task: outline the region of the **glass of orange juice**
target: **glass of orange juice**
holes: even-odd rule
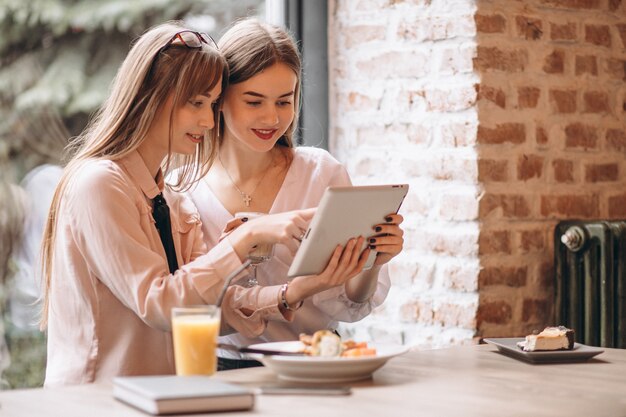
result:
[[[214,305],[202,305],[204,306],[178,307],[172,309],[172,327],[176,375],[211,375],[215,373],[217,368],[217,345],[220,327],[220,308]]]

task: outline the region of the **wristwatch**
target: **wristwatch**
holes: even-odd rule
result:
[[[286,283],[281,286],[280,291],[280,302],[282,306],[285,310],[294,311],[298,310],[303,304],[303,300],[300,301],[295,307],[291,307],[287,301],[286,297],[286,293],[289,285],[289,283]]]

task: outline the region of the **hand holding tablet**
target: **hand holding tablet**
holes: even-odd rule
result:
[[[392,213],[397,213],[408,191],[408,184],[387,185],[342,187],[328,187],[303,239],[288,273],[289,277],[308,275],[317,275],[325,269],[337,245],[345,245],[350,238],[361,236],[366,238],[376,233],[373,227],[385,222],[385,218]],[[376,258],[376,251],[372,250],[370,257],[365,265],[365,269],[371,268]],[[365,241],[361,249],[365,249],[371,242]]]

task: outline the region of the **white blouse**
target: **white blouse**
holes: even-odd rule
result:
[[[390,281],[386,265],[379,272],[377,289],[372,297],[364,303],[354,303],[346,297],[344,285],[317,294],[305,301],[303,306],[298,310],[292,322],[283,322],[271,321],[261,336],[254,338],[245,337],[239,333],[221,337],[219,341],[238,345],[289,340],[297,340],[300,333],[312,333],[321,329],[336,329],[338,321],[355,322],[366,316],[386,298],[390,285]],[[294,153],[294,158],[269,213],[277,213],[299,209],[317,207],[327,186],[341,186],[352,185],[349,176],[344,167],[325,150],[309,147],[297,147]],[[200,214],[205,242],[210,249],[215,246],[227,222],[233,218],[212,191],[205,180],[201,180],[189,193]],[[272,259],[259,265],[257,269],[257,278],[260,286],[278,285],[288,281],[287,272],[294,258],[287,248],[281,245],[276,245]],[[231,352],[222,351],[219,356],[235,358],[239,356]]]

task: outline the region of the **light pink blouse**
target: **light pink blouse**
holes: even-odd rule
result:
[[[348,299],[343,285],[317,294],[305,301],[303,306],[296,313],[293,322],[270,321],[262,335],[254,337],[241,333],[224,336],[219,340],[240,345],[288,340],[297,340],[300,333],[310,333],[322,329],[336,329],[339,321],[348,322],[355,322],[368,315],[376,307],[382,304],[388,293],[391,284],[386,264],[379,272],[377,288],[373,296],[364,303],[356,303]],[[294,158],[269,213],[275,213],[318,206],[326,188],[330,186],[345,186],[351,184],[349,176],[344,167],[325,150],[311,147],[297,147],[294,152]],[[205,239],[209,247],[217,246],[224,226],[233,216],[225,208],[209,187],[206,181],[202,180],[189,192],[200,213]],[[279,285],[288,281],[287,272],[294,258],[285,246],[275,245],[274,255],[270,260],[259,265],[257,271],[258,280],[261,286]],[[236,354],[230,351],[220,351],[220,356],[224,357],[237,358]]]
[[[57,229],[50,297],[46,386],[87,383],[122,375],[172,374],[174,367],[170,328],[170,310],[174,306],[214,303],[223,285],[224,278],[242,264],[226,238],[207,253],[196,208],[186,196],[163,189],[162,175],[157,176],[158,184],[151,176],[140,155],[134,152],[119,161],[94,160],[84,163],[68,184],[62,200]],[[252,336],[262,333],[268,320],[286,321],[278,308],[278,287],[246,289],[236,286],[230,288],[224,300],[222,319],[239,332]],[[169,271],[165,253],[151,214],[151,200],[162,190],[170,208],[174,243],[180,268],[172,275]],[[243,309],[255,311],[250,318],[242,313]]]

